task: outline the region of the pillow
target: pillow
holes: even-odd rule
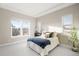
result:
[[[58,36],[57,35],[57,33],[55,32],[45,32],[47,33],[42,33],[42,36],[45,38],[50,38]]]
[[[46,39],[47,38],[49,38],[49,34],[51,33],[47,32],[45,34]]]
[[[58,36],[57,32],[54,32],[54,37],[57,37]]]
[[[54,32],[52,32],[49,34],[49,38],[54,37]]]
[[[53,37],[57,37],[57,33],[56,32],[52,32],[49,34],[49,38]]]

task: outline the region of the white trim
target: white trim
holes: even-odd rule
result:
[[[25,41],[25,39],[23,40],[16,41],[14,42],[8,43],[0,44],[0,47],[5,46],[11,45],[23,42],[24,41]]]
[[[68,3],[64,4],[61,4],[55,7],[45,11],[41,12],[34,16],[36,17],[40,17],[50,13],[52,13],[56,11],[60,10],[69,6],[71,6],[75,4],[76,3]]]
[[[53,12],[57,11],[64,8],[75,4],[76,3],[64,3],[60,4],[56,6],[53,8],[51,8],[42,12],[38,13],[34,15],[26,14],[27,13],[18,9],[16,9],[12,7],[5,5],[0,4],[0,8],[2,8],[12,11],[20,13],[26,15],[31,16],[37,18],[35,17],[40,17],[50,13]]]

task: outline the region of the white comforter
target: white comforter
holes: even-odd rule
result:
[[[44,49],[39,46],[38,45],[34,43],[29,41],[30,42],[27,42],[28,47],[32,48],[32,49],[41,55],[41,56],[48,55],[48,52],[55,48],[59,43],[58,38],[56,37],[52,37],[54,38],[48,38],[46,39],[50,40],[51,44],[46,46]]]

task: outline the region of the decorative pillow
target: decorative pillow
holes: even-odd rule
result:
[[[54,32],[54,37],[57,37],[58,35],[58,33],[56,32]]]
[[[45,38],[50,38],[58,36],[57,35],[57,33],[55,32],[46,32],[41,35]]]
[[[49,38],[53,37],[57,37],[57,33],[56,32],[52,32],[49,34]]]
[[[49,34],[49,38],[54,37],[54,32],[52,32]]]
[[[49,38],[49,34],[51,33],[47,32],[45,34],[46,39],[47,38]]]

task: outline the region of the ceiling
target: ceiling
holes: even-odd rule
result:
[[[72,3],[0,3],[0,7],[6,9],[16,12],[18,12],[22,14],[23,14],[34,17],[39,17],[52,12],[56,11],[68,6],[73,5]]]

